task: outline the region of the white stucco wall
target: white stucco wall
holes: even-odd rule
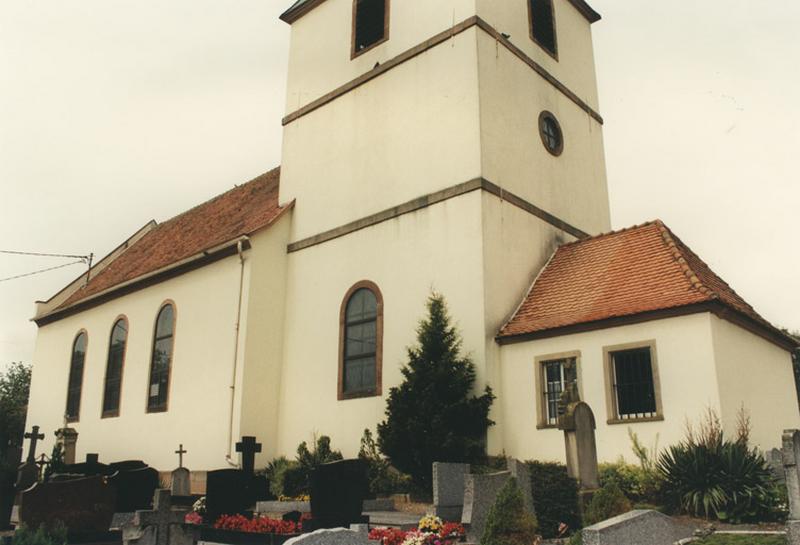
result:
[[[792,366],[791,353],[729,322],[713,316],[711,320],[717,376],[720,390],[721,415],[725,431],[730,434],[735,434],[738,414],[743,407],[752,420],[751,443],[765,450],[781,447],[781,431],[800,427],[800,416]]]
[[[658,441],[660,448],[675,443],[683,439],[686,419],[697,421],[708,408],[720,411],[719,378],[714,365],[715,355],[710,314],[704,313],[625,326],[503,346],[501,350],[501,365],[503,396],[501,400],[507,432],[504,436],[505,451],[508,455],[526,459],[565,461],[563,433],[556,429],[537,429],[538,398],[535,389],[535,358],[579,350],[578,382],[582,397],[591,407],[595,415],[597,425],[596,436],[599,461],[614,461],[620,456],[631,462],[635,462],[628,434],[629,428],[636,433],[646,446],[651,447]],[[664,421],[607,425],[606,384],[603,368],[603,347],[655,340]]]
[[[341,449],[346,456],[356,455],[364,428],[375,430],[376,424],[384,418],[385,400],[391,387],[401,383],[401,367],[407,359],[406,348],[416,342],[416,326],[426,313],[425,303],[432,289],[438,290],[446,297],[452,315],[464,339],[464,351],[474,358],[478,372],[478,383],[484,384],[483,270],[481,244],[481,192],[475,191],[311,248],[290,254],[286,312],[286,333],[280,409],[281,419],[278,440],[279,454],[293,455],[300,441],[310,441],[314,432],[331,436],[334,447]],[[340,307],[348,289],[361,280],[373,281],[381,290],[384,302],[383,372],[383,396],[339,401],[337,395]]]
[[[478,35],[481,127],[481,151],[482,173],[489,180],[591,235],[609,231],[611,227],[602,130],[602,125],[594,119],[505,48],[497,46],[495,40],[481,31]],[[540,113],[545,110],[552,112],[559,122],[563,133],[564,147],[562,154],[557,157],[549,153],[542,142],[538,126]]]
[[[474,27],[445,44],[436,47],[286,126],[284,131],[280,199],[282,203],[297,199],[292,232],[293,240],[301,239],[400,204],[423,195],[467,181],[480,175],[477,62]]]
[[[327,0],[292,24],[291,30],[287,96],[287,113],[294,111],[372,69],[377,62],[384,63],[475,14],[475,0],[396,0],[390,3],[390,38],[385,42],[351,60],[353,0]]]

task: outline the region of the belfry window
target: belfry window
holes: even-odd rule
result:
[[[553,0],[529,0],[529,12],[531,32],[532,39],[550,54],[553,56],[557,56],[557,48],[556,31]]]
[[[102,415],[104,418],[118,416],[120,403],[123,368],[125,356],[128,330],[128,324],[126,318],[120,318],[114,324],[110,337],[104,386],[103,407]]]
[[[354,0],[353,42],[352,53],[353,58],[388,39],[389,7],[389,0]]]
[[[369,282],[361,282],[350,289],[344,300],[341,315],[339,383],[339,399],[374,396],[381,394],[381,372],[383,313],[381,294],[376,285]]]
[[[160,310],[156,321],[151,360],[147,408],[148,412],[166,412],[168,405],[168,400],[171,364],[172,360],[174,341],[175,312],[172,304],[166,303]]]
[[[79,418],[82,390],[83,375],[88,341],[88,337],[85,331],[81,331],[74,340],[71,354],[66,411],[66,418],[68,422],[77,422]]]

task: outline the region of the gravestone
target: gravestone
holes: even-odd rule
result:
[[[765,453],[765,457],[774,479],[778,482],[783,483],[785,482],[785,473],[783,465],[783,455],[781,449],[773,448]]]
[[[258,501],[268,498],[268,485],[264,476],[249,475],[241,470],[228,469],[224,470],[209,471],[207,475],[206,488],[206,520],[213,524],[219,516],[241,514],[249,515]]]
[[[193,545],[195,540],[193,529],[183,523],[188,510],[173,510],[169,489],[160,489],[155,492],[153,500],[153,510],[141,510],[137,511],[132,521],[124,526],[122,530],[123,545]]]
[[[467,541],[474,543],[479,542],[484,530],[488,514],[496,499],[499,492],[511,476],[509,470],[495,473],[479,475],[475,474],[468,474],[465,481],[462,522],[467,527]]]
[[[119,468],[107,479],[115,486],[117,493],[117,499],[115,509],[117,513],[132,513],[138,510],[145,510],[151,507],[154,494],[159,486],[159,475],[158,471],[139,462],[142,466],[137,467],[134,462],[129,463],[125,462],[120,464],[109,464],[110,469]],[[125,469],[130,467],[134,469]]]
[[[39,483],[22,493],[21,503],[19,513],[20,522],[30,528],[36,528],[43,523],[51,524],[56,521],[62,521],[69,529],[77,529],[83,532],[107,532],[115,511],[116,495],[115,487],[100,476],[56,482]]]
[[[432,470],[433,476],[433,492],[434,514],[446,521],[460,521],[463,513],[465,478],[469,471],[469,464],[434,462]]]
[[[254,475],[255,454],[262,452],[262,444],[256,441],[256,437],[250,436],[243,436],[241,441],[236,444],[236,451],[241,454],[241,467],[244,472],[249,475]]]
[[[565,406],[564,414],[559,417],[558,426],[564,433],[568,475],[577,480],[581,491],[585,493],[593,491],[599,488],[599,479],[595,433],[596,428],[594,415],[589,405],[584,402],[579,401],[575,402],[568,402]]]
[[[39,433],[39,426],[33,426],[31,432],[24,434],[24,438],[30,440],[28,455],[25,462],[18,467],[17,478],[15,488],[17,492],[17,499],[19,499],[21,492],[29,488],[38,481],[39,469],[35,459],[37,442],[45,438],[44,434]]]
[[[321,465],[312,472],[310,480],[312,518],[309,524],[311,530],[337,528],[347,528],[352,524],[369,523],[369,518],[362,515],[363,502],[369,492],[368,470],[367,461],[360,459],[352,459],[333,462]]]
[[[171,493],[173,497],[186,497],[190,496],[190,482],[191,476],[190,471],[183,466],[183,455],[187,453],[182,444],[181,444],[175,453],[179,455],[179,467],[172,472],[171,479]]]
[[[582,545],[672,545],[693,535],[693,527],[679,524],[669,517],[661,513],[650,510],[635,510],[582,529]]]
[[[789,516],[786,524],[787,530],[787,538],[789,545],[800,545],[800,430],[791,429],[784,431],[782,438],[782,451],[789,505]]]
[[[292,538],[286,541],[283,545],[375,545],[375,542],[370,542],[368,538],[368,534],[357,530],[342,528],[337,528],[333,529],[321,529]]]
[[[55,435],[58,443],[62,446],[63,454],[63,462],[67,465],[71,465],[76,463],[76,445],[78,436],[78,432],[72,428],[67,427],[56,430]]]
[[[15,491],[14,482],[14,473],[8,471],[0,470],[0,531],[11,529],[11,516],[14,504]]]
[[[527,463],[518,460],[513,458],[509,458],[507,464],[508,469],[512,477],[516,479],[519,488],[522,493],[526,510],[535,516],[535,511],[533,499],[530,469]]]

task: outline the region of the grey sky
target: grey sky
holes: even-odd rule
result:
[[[0,249],[103,255],[150,219],[163,220],[279,164],[289,27],[276,18],[291,0],[0,0]],[[777,324],[800,329],[800,281],[796,222],[800,193],[796,177],[800,141],[800,69],[800,4],[794,0],[704,0],[700,2],[657,2],[653,0],[595,0],[591,3],[605,18],[593,26],[614,228],[660,217],[763,315]],[[29,322],[35,300],[47,298],[82,271],[76,267],[0,284],[0,368],[10,361],[32,361],[36,327]],[[60,260],[0,256],[0,278],[65,262]]]

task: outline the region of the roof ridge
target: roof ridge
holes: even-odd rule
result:
[[[621,234],[653,225],[658,224],[663,224],[660,219],[655,219],[649,221],[616,230],[613,230],[601,233],[584,238],[562,244],[559,248],[565,248],[573,245],[585,243]]]
[[[210,204],[222,198],[232,192],[240,189],[261,179],[269,176],[277,171],[280,171],[281,165],[259,175],[239,185],[234,185],[234,187],[216,195],[196,205],[161,222],[156,221],[156,226],[153,232],[162,226],[172,222],[183,216],[184,216],[197,209]],[[271,184],[276,185],[279,183],[277,179],[271,181]],[[280,202],[277,206],[281,207]]]
[[[667,247],[672,253],[676,261],[680,266],[684,274],[692,287],[701,293],[715,299],[721,298],[718,293],[704,284],[696,272],[692,269],[682,251],[682,249],[686,249],[696,256],[665,224],[660,220],[654,220]]]

